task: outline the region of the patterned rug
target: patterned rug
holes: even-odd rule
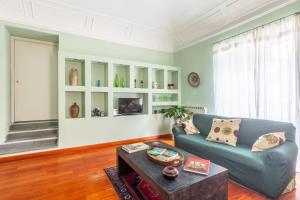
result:
[[[134,172],[128,174],[124,176],[119,176],[118,172],[116,167],[112,167],[104,169],[121,200],[162,200],[162,199],[158,193],[144,180],[136,173]]]

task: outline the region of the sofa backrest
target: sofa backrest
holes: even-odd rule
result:
[[[241,119],[241,121],[238,138],[237,144],[243,145],[252,146],[254,143],[261,135],[272,132],[285,132],[285,136],[287,141],[295,142],[295,132],[296,130],[292,123],[273,121],[269,120],[257,119],[244,118],[226,117],[214,115],[200,114],[194,114],[193,121],[195,125],[200,131],[201,135],[207,136],[209,134],[212,124],[213,118],[226,119]]]

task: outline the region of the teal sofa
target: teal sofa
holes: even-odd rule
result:
[[[267,196],[273,198],[277,198],[284,190],[293,177],[295,177],[295,172],[298,149],[295,143],[295,127],[290,123],[256,119],[241,118],[240,130],[236,147],[218,143],[207,141],[206,138],[210,131],[213,118],[229,119],[229,117],[218,116],[214,115],[195,114],[193,118],[194,125],[202,132],[197,135],[186,135],[182,127],[174,127],[172,131],[173,131],[176,147],[184,150],[206,159],[210,159],[211,161],[220,165],[228,169],[230,178],[238,183],[243,185]],[[285,131],[286,142],[280,146],[261,152],[252,152],[251,148],[255,141],[263,134],[271,132],[277,132],[280,131]]]

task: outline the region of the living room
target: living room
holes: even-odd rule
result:
[[[300,118],[300,64],[299,60],[300,22],[300,2],[296,0],[224,0],[202,1],[193,0],[183,1],[101,1],[39,0],[2,0],[0,6],[0,108],[0,183],[1,199],[186,199],[299,199],[300,163],[298,157]]]

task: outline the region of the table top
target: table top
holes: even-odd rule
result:
[[[162,173],[164,166],[158,164],[152,161],[148,158],[146,154],[146,150],[133,153],[130,154],[124,151],[119,146],[117,149],[117,153],[130,167],[145,179],[149,182],[153,184],[158,188],[168,193],[171,193],[182,189],[187,187],[200,181],[204,181],[208,179],[213,176],[224,173],[228,171],[227,169],[223,167],[211,162],[209,171],[209,175],[202,175],[190,172],[184,171],[183,167],[186,161],[190,156],[195,157],[199,157],[178,148],[169,145],[160,141],[160,146],[170,147],[178,151],[182,152],[184,156],[184,160],[182,164],[177,167],[179,174],[177,178],[171,180],[164,177]],[[151,142],[146,142],[147,145],[151,144]]]

